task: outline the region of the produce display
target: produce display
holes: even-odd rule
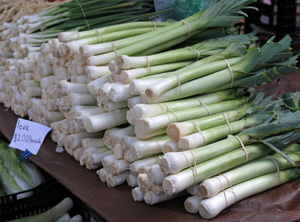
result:
[[[151,205],[185,195],[188,199],[183,203],[188,213],[198,213],[205,219],[214,218],[227,207],[250,196],[299,178],[299,130],[300,126],[299,93],[289,93],[277,98],[266,97],[265,93],[252,88],[272,81],[281,79],[283,75],[298,72],[297,63],[298,55],[294,55],[291,47],[292,39],[288,35],[276,42],[274,37],[260,46],[255,32],[240,34],[234,24],[247,15],[243,10],[255,10],[250,4],[256,0],[224,0],[209,4],[205,9],[180,21],[153,21],[158,13],[153,12],[153,4],[146,0],[122,1],[97,1],[78,0],[62,3],[54,8],[35,15],[25,15],[15,22],[3,23],[0,39],[0,101],[17,115],[51,127],[51,137],[54,142],[77,161],[82,166],[97,173],[101,181],[113,187],[126,183],[132,188],[133,201],[142,201]],[[253,172],[253,168],[260,169]]]

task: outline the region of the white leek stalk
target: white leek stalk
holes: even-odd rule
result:
[[[104,142],[102,138],[84,138],[82,141],[82,145],[84,149],[86,149],[90,147],[105,147],[105,146]]]
[[[111,130],[111,132],[107,133],[105,133],[104,138],[105,136],[105,141],[109,140],[109,142],[110,146],[115,147],[116,145],[121,143],[121,141],[122,137],[127,136],[134,136],[134,127],[130,125],[129,126],[123,127],[118,127],[114,129],[116,130]]]
[[[88,155],[87,159],[86,164],[88,163],[89,164],[95,164],[101,166],[103,158],[108,155],[111,155],[112,153],[112,151],[106,148],[99,148],[95,149],[95,151]]]
[[[133,116],[132,110],[128,110],[126,114],[126,118],[129,124],[134,125],[135,125],[136,122]]]
[[[133,95],[140,95],[140,92],[144,92],[149,85],[154,83],[160,80],[161,79],[158,78],[154,79],[134,79],[130,81],[129,86],[129,90],[132,96]]]
[[[127,108],[128,107],[127,102],[128,101],[118,102],[113,102],[107,101],[103,101],[103,106],[105,110],[106,111],[108,112],[118,110],[116,109],[120,109]]]
[[[137,177],[133,175],[130,173],[129,174],[127,177],[127,181],[126,179],[128,185],[133,188],[138,186]]]
[[[126,117],[126,112],[129,110],[127,109],[123,109],[121,110],[117,110],[112,112],[95,115],[89,117],[84,121],[84,125],[85,129],[89,132],[95,132],[114,127],[120,125],[124,124],[127,122]]]
[[[135,187],[132,191],[132,196],[134,201],[139,202],[144,201],[144,198],[145,192],[142,191],[140,187]]]
[[[158,195],[159,194],[164,193],[163,188],[163,186],[161,185],[155,184],[151,184],[150,187],[150,189],[153,193]]]
[[[89,80],[90,81],[94,80],[106,75],[111,74],[111,73],[108,68],[108,66],[86,66],[85,68],[86,74]]]
[[[67,95],[71,93],[74,93],[85,94],[89,93],[87,86],[87,84],[81,83],[73,83],[69,82],[66,80],[61,80],[59,83],[59,90],[62,96],[63,95]]]
[[[148,205],[153,205],[159,203],[169,200],[173,199],[177,196],[170,195],[166,195],[165,193],[156,194],[152,191],[147,191],[144,196],[145,203],[150,204]]]
[[[108,174],[106,178],[107,182],[110,187],[115,187],[122,184],[126,182],[127,176],[129,175],[129,171],[125,171],[125,172],[119,174],[114,176],[115,175],[109,174]]]
[[[114,146],[113,151],[115,158],[119,160],[119,159],[123,159],[124,157],[124,150],[120,144],[118,144]]]
[[[169,152],[176,152],[180,151],[178,145],[179,144],[175,141],[171,140],[169,141],[168,141],[163,145],[162,152],[165,154]]]
[[[199,205],[200,203],[203,199],[204,198],[198,195],[193,195],[195,196],[191,196],[187,198],[184,202],[184,206],[186,210],[190,213],[191,213],[195,214],[199,212]]]
[[[83,152],[81,156],[79,161],[81,166],[82,166],[86,165],[87,161],[88,158],[90,154],[91,154],[97,150],[99,149],[94,147],[89,147],[85,149],[86,148],[81,147],[83,148]]]
[[[194,185],[188,188],[187,187],[187,192],[191,195],[196,195],[201,196],[199,195],[203,196],[202,195],[199,191],[199,183],[198,183]]]
[[[90,82],[89,81],[88,88],[89,92],[94,95],[97,95],[99,90],[102,85],[108,82],[109,82],[109,76],[112,74],[109,74],[105,75],[100,78],[94,80]]]
[[[163,144],[168,140],[166,138],[165,140],[155,141],[136,141],[131,144],[130,149],[130,150],[132,154],[135,159],[139,159],[151,156],[162,153],[162,148]]]
[[[151,184],[162,184],[163,181],[166,176],[166,175],[161,169],[159,165],[160,164],[155,164],[153,165],[148,169],[147,174],[148,179]]]
[[[105,169],[109,174],[111,170],[110,170],[112,163],[117,159],[113,156],[115,155],[107,155],[107,156],[103,158],[102,163],[104,169],[105,167]]]
[[[66,104],[62,102],[61,101],[60,106],[66,108],[76,105],[85,105],[89,106],[92,105],[96,105],[96,101],[91,94],[86,94],[72,93],[70,94],[66,96],[65,95],[66,99],[64,102],[66,102]]]
[[[122,136],[121,141],[120,139],[120,144],[122,148],[122,149],[126,150],[124,149],[129,149],[131,144],[136,141],[138,141],[138,138],[134,136]]]
[[[104,169],[106,168],[102,168],[96,171],[96,172],[100,178],[100,179],[102,182],[106,182],[106,178],[108,174],[108,172]]]
[[[140,104],[142,103],[141,98],[140,96],[134,96],[136,97],[132,97],[127,100],[128,106],[131,110],[135,105]],[[133,118],[133,113],[132,115],[132,120]]]
[[[103,140],[105,145],[111,149],[113,149],[113,147],[111,143],[112,135],[120,128],[116,127],[112,127],[114,128],[110,128],[106,129],[104,135]]]
[[[62,120],[65,118],[63,114],[59,111],[55,111],[53,112],[49,111],[44,114],[45,116],[45,120],[49,122],[54,122]]]
[[[105,110],[102,108],[104,107],[94,106],[93,107],[86,109],[78,111],[75,114],[75,118],[80,120],[84,120],[88,117],[94,115],[99,115],[97,114],[105,113]]]
[[[92,133],[84,132],[80,132],[82,133],[77,133],[68,135],[65,139],[65,147],[67,147],[71,149],[75,149],[75,148],[83,146],[82,145],[82,139],[87,138],[99,138],[103,137],[103,132]]]
[[[152,138],[158,136],[165,135],[167,130],[167,128],[163,128],[149,132],[146,132],[146,133],[142,131],[135,130],[136,137],[141,140],[144,140]]]
[[[79,105],[75,105],[77,106],[72,106],[70,110],[69,111],[68,116],[69,114],[70,119],[75,119],[76,116],[78,112],[83,111],[81,110],[96,108],[99,106],[93,105],[89,106]]]
[[[34,97],[41,97],[42,93],[42,91],[41,87],[29,87],[26,89],[26,93],[29,98]]]
[[[128,99],[132,97],[132,96],[129,90],[129,85],[122,84],[117,84],[112,86],[109,92],[109,98],[114,102],[124,102],[128,100]]]
[[[83,147],[79,147],[75,149],[73,154],[74,158],[76,161],[80,161],[80,159],[83,154],[83,149],[84,151]]]
[[[140,187],[140,188],[143,192],[147,192],[150,188],[150,184],[148,178],[147,179],[147,174],[143,173],[139,173],[137,177],[138,187]]]
[[[22,73],[21,76],[21,80],[28,80],[33,79],[33,73]]]
[[[137,176],[139,173],[141,168],[147,166],[151,166],[155,164],[158,164],[158,162],[160,158],[160,156],[152,156],[154,157],[149,157],[144,159],[138,160],[130,164],[130,171],[132,174]]]
[[[88,80],[86,75],[75,75],[70,77],[70,81],[73,83],[83,84],[87,84]]]
[[[128,171],[130,163],[123,159],[119,160],[116,160],[112,163],[110,169],[112,170],[110,171],[113,175],[117,175],[126,171]]]

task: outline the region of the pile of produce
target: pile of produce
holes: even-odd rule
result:
[[[0,14],[1,12],[0,21],[0,25],[1,25],[5,22],[15,22],[19,19],[24,15],[30,15],[42,12],[53,8],[62,3],[62,1],[55,1],[33,0],[1,0],[0,3]]]
[[[300,125],[299,94],[291,98],[291,93],[273,100],[261,92],[256,92],[251,88],[281,78],[286,74],[299,71],[296,65],[298,56],[293,54],[291,47],[292,40],[288,35],[276,43],[273,37],[262,46],[258,45],[256,33],[239,34],[234,24],[245,16],[244,9],[254,9],[248,6],[256,0],[226,0],[220,1],[181,21],[167,22],[148,21],[157,14],[150,11],[152,7],[149,1],[136,0],[129,3],[121,1],[103,1],[96,7],[93,1],[70,1],[51,10],[4,25],[9,35],[2,34],[3,48],[0,70],[0,99],[7,108],[11,108],[16,114],[51,127],[53,140],[87,169],[96,171],[102,181],[113,187],[126,183],[133,188],[132,195],[134,200],[154,204],[184,195],[191,195],[184,203],[188,213],[198,213],[206,219],[215,217],[225,208],[249,196],[299,178],[299,129]],[[256,165],[259,170],[251,172]]]

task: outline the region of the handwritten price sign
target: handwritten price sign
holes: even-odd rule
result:
[[[44,140],[46,135],[52,129],[42,124],[41,124],[19,118],[16,125],[14,134],[11,142],[9,146],[15,148],[19,149],[23,151],[28,150],[33,154],[37,154],[40,148],[40,147]]]

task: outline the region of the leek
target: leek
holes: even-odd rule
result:
[[[206,219],[211,219],[218,215],[219,213],[227,207],[241,200],[251,196],[255,194],[259,193],[288,182],[299,178],[300,174],[299,168],[291,169],[280,171],[280,183],[278,178],[279,176],[277,172],[268,174],[248,180],[239,184],[233,186],[225,190],[217,195],[213,197],[202,200],[199,206],[199,212],[202,217]],[[226,196],[226,199],[223,197]]]
[[[187,151],[183,151],[182,153],[178,153],[174,152],[167,153],[161,158],[160,163],[161,168],[167,173],[176,173],[188,167],[195,162],[198,163],[205,161],[233,150],[241,147],[241,143],[236,137],[232,136],[228,136],[228,138],[208,145],[200,148]],[[278,120],[271,122],[258,125],[245,130],[236,135],[239,137],[243,144],[247,145],[256,142],[260,141],[265,138],[275,135],[273,143],[283,139],[277,136],[278,134],[282,133],[286,133],[282,138],[289,138],[290,135],[286,132],[296,132],[299,127],[299,122],[296,117],[300,114],[296,112],[294,114],[285,112],[278,116]]]
[[[281,170],[287,169],[293,167],[287,160],[280,156],[275,154],[275,155],[268,156],[259,160],[250,162],[241,166],[226,172],[222,174],[222,176],[213,177],[203,181],[199,186],[199,190],[201,194],[205,197],[212,197],[223,190],[231,186],[256,177],[266,174],[274,172],[277,170],[276,163],[275,165],[274,160],[278,165],[278,169]],[[298,152],[292,152],[287,154],[295,163],[300,161],[299,145],[295,144],[297,146]],[[229,180],[231,185],[227,184]],[[254,168],[259,170],[253,171]]]
[[[184,170],[176,174],[173,174],[166,177],[163,182],[164,192],[169,195],[175,194],[180,192],[186,189],[194,184],[198,183],[210,177],[214,176],[232,168],[240,165],[247,161],[245,157],[245,151],[241,148],[236,150],[235,150],[196,165],[190,169]],[[248,156],[248,161],[253,160],[264,156],[271,153],[271,150],[267,146],[262,144],[257,143],[255,144],[246,146],[245,148]]]

